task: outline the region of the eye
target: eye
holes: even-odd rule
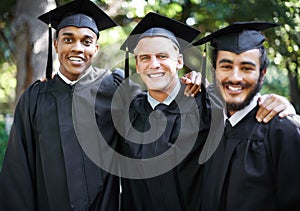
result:
[[[149,61],[150,57],[150,56],[147,55],[143,55],[139,57],[139,60],[144,62]]]
[[[232,69],[232,65],[228,64],[224,64],[220,65],[220,68],[223,70],[231,70]]]
[[[164,60],[169,58],[169,56],[165,54],[160,54],[157,56],[160,60]]]
[[[86,40],[84,40],[83,43],[85,46],[89,46],[94,42],[92,40],[88,39]]]
[[[254,67],[250,65],[244,65],[246,66],[242,66],[241,69],[241,70],[246,71],[250,71],[255,70],[255,67]]]
[[[63,42],[68,43],[72,43],[73,39],[69,37],[64,37],[63,40]]]

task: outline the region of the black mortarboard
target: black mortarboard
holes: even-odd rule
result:
[[[161,15],[153,12],[150,12],[137,24],[123,44],[122,43],[121,50],[125,50],[128,55],[128,51],[132,53],[140,39],[145,37],[162,36],[167,38],[174,42],[179,48],[182,52],[200,33],[200,31],[178,21]],[[128,68],[129,70],[128,63],[128,56],[126,54],[125,69],[125,77],[129,77]]]
[[[38,17],[38,19],[44,22],[49,25],[49,46],[46,76],[47,79],[51,79],[52,71],[52,35],[51,28],[57,29],[57,34],[59,30],[67,26],[73,26],[81,28],[90,28],[99,38],[99,31],[112,27],[117,26],[117,24],[100,8],[95,4],[89,0],[75,0],[57,8],[50,11]]]
[[[203,44],[207,42],[211,42],[211,46],[219,50],[224,50],[236,53],[241,53],[248,50],[258,48],[262,45],[265,39],[264,35],[261,34],[260,31],[265,30],[272,27],[278,26],[277,24],[268,22],[236,22],[209,35],[193,43],[194,47],[195,46]]]

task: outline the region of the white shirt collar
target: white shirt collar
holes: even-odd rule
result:
[[[147,92],[147,99],[150,104],[153,110],[158,104],[160,104],[161,103],[166,105],[170,105],[171,103],[176,97],[179,92],[180,88],[180,82],[178,81],[175,87],[167,98],[162,102],[160,102],[155,99],[150,95],[148,91]]]
[[[77,79],[78,80],[72,81],[70,80],[62,74],[60,70],[57,71],[58,74],[61,78],[66,84],[73,85],[77,83],[81,78],[88,74],[88,71],[89,73],[91,68],[88,68],[86,72]]]
[[[227,116],[227,114],[225,120],[228,119],[232,127],[233,127],[245,117],[251,110],[257,106],[258,99],[261,95],[258,93],[257,93],[252,100],[249,105],[233,114],[229,119]]]

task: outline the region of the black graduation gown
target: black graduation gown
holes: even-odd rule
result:
[[[81,148],[76,137],[73,126],[72,117],[72,100],[73,88],[65,83],[60,77],[56,75],[53,80],[45,82],[37,82],[29,87],[24,93],[20,99],[16,108],[14,120],[2,169],[0,176],[0,210],[27,210],[31,211],[36,210],[40,210],[44,211],[51,210],[57,211],[61,210],[65,211],[70,210],[88,210],[97,196],[100,202],[97,210],[110,211],[118,210],[118,182],[117,178],[103,171],[94,164],[86,155]],[[104,92],[111,93],[118,86],[120,76],[116,73],[107,75],[103,80],[105,85],[98,89]],[[85,80],[92,80],[103,74],[103,70],[92,69],[90,74],[81,79],[78,83]],[[111,95],[99,95],[104,99],[100,99],[105,109],[105,103],[110,102]],[[111,134],[115,131],[110,130]]]
[[[123,211],[174,211],[183,210],[187,211],[199,209],[200,203],[199,199],[200,183],[200,168],[198,161],[201,148],[205,140],[209,130],[210,118],[208,101],[205,101],[208,110],[202,113],[203,108],[201,99],[202,95],[198,94],[195,98],[190,98],[183,95],[184,85],[182,85],[178,95],[175,100],[163,111],[167,118],[167,127],[162,136],[152,143],[144,144],[138,144],[125,140],[121,140],[121,151],[124,156],[141,159],[154,157],[163,153],[173,145],[179,133],[184,133],[183,138],[187,143],[192,136],[197,137],[196,142],[189,153],[182,162],[171,170],[161,175],[145,179],[132,179],[122,178],[122,200],[121,205]],[[126,130],[128,135],[132,126],[139,131],[143,132],[149,130],[149,123],[148,119],[151,112],[158,112],[153,110],[147,100],[147,95],[144,93],[137,96],[133,101],[130,107],[130,117],[132,124]],[[163,115],[156,113],[153,115],[154,121],[153,125],[159,133]],[[201,122],[199,127],[195,128],[193,121]],[[181,105],[179,110],[177,105]]]
[[[201,198],[203,211],[274,211],[278,210],[283,211],[293,211],[300,210],[300,124],[300,120],[299,116],[292,116],[282,119],[275,117],[269,124],[258,123],[255,118],[258,108],[257,106],[241,120],[236,126],[232,127],[228,120],[221,142],[212,158],[205,164]]]

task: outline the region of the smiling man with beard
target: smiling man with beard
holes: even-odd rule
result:
[[[204,171],[202,183],[201,204],[201,210],[210,211],[233,211],[300,210],[300,169],[300,117],[296,115],[290,115],[285,118],[276,117],[266,124],[257,122],[255,115],[258,109],[257,101],[260,89],[267,71],[268,59],[263,44],[265,37],[259,32],[276,26],[276,24],[264,22],[242,22],[230,25],[211,34],[194,43],[194,45],[199,45],[210,41],[214,49],[212,59],[214,69],[215,85],[226,104],[225,111],[226,126],[220,143],[214,154],[204,165]]]

